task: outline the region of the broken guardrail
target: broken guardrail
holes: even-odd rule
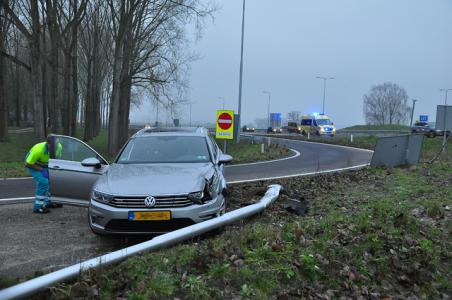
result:
[[[13,286],[0,291],[0,299],[4,300],[9,299],[13,299],[26,297],[38,292],[59,282],[70,279],[77,276],[83,271],[115,263],[142,252],[163,248],[194,237],[212,230],[232,223],[263,211],[271,203],[278,198],[281,187],[280,185],[270,185],[264,195],[259,202],[237,209],[215,218],[158,236],[148,241],[103,255],[53,272]]]

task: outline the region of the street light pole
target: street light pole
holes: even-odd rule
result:
[[[452,87],[451,89],[440,89],[440,91],[445,92],[445,103],[444,116],[443,120],[444,124],[443,129],[444,129],[443,134],[443,148],[446,154],[447,154],[447,148],[446,150],[447,145],[446,130],[447,112],[447,106],[448,92],[451,91],[452,91]]]
[[[268,94],[268,104],[267,113],[268,123],[268,127],[270,127],[271,126],[270,121],[270,108],[271,96],[271,92],[267,91],[262,91],[262,93],[267,94]]]
[[[245,0],[243,0],[242,21],[241,43],[241,52],[240,67],[239,86],[239,90],[238,111],[238,115],[239,117],[238,124],[237,128],[238,132],[236,136],[237,143],[241,142],[240,141],[241,120],[242,118],[241,114],[242,94],[242,89],[243,69],[243,59],[244,39],[245,18]]]
[[[414,112],[415,108],[415,103],[419,100],[415,99],[412,99],[413,103],[411,114],[410,125],[410,127],[412,127],[413,121]]]
[[[189,127],[193,126],[192,125],[192,104],[190,101],[189,106]]]
[[[327,80],[331,80],[336,78],[332,77],[328,77],[318,76],[315,78],[320,79],[322,79],[324,81],[323,92],[323,101],[322,110],[322,114],[325,114],[325,105],[326,89],[326,84]]]
[[[156,116],[155,127],[158,127],[159,111],[159,104],[157,100],[156,103]]]

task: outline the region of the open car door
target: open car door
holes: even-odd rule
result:
[[[89,206],[91,190],[96,181],[108,168],[108,163],[104,158],[88,145],[82,141],[72,137],[60,135],[55,135],[52,139],[49,164],[50,199],[55,202],[80,206]]]

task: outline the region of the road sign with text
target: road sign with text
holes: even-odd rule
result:
[[[234,111],[230,110],[218,110],[217,112],[216,125],[216,138],[219,139],[233,139],[234,127]]]
[[[428,115],[420,115],[419,119],[421,123],[422,122],[428,122]]]

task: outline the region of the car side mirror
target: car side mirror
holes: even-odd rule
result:
[[[101,162],[96,158],[92,157],[84,159],[81,163],[81,165],[85,167],[89,167],[100,168],[101,166]]]
[[[223,164],[231,162],[233,160],[232,156],[231,156],[227,154],[221,153],[223,154],[220,154],[219,160],[219,164]]]

